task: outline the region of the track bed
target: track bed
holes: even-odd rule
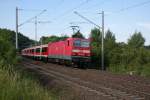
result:
[[[48,77],[53,77],[53,79],[58,80],[60,84],[61,83],[65,84],[72,88],[72,91],[75,91],[74,90],[80,94],[80,100],[150,100],[150,79],[138,76],[122,75],[117,74],[113,74],[109,72],[105,72],[97,70],[93,70],[89,69],[83,70],[85,69],[72,68],[60,65],[55,64],[47,63],[46,64],[38,61],[28,60],[30,59],[25,59],[22,63],[25,67],[42,74]]]

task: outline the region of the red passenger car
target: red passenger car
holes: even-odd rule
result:
[[[25,56],[37,59],[41,59],[39,60],[43,59],[46,60],[48,56],[48,54],[47,50],[48,52],[47,48],[48,50],[48,45],[46,44],[44,45],[36,46],[28,48],[22,50],[22,55]]]

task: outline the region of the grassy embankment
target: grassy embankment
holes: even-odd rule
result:
[[[114,65],[108,68],[108,70],[112,72],[113,73],[126,74],[139,75],[139,76],[150,77],[150,64],[146,65],[140,66],[128,67],[127,67],[123,65]]]
[[[14,47],[10,41],[9,36],[5,36],[5,32],[4,34],[4,36],[0,36],[0,100],[54,100],[56,99],[54,93],[53,93],[42,86],[41,86],[39,82],[34,75],[33,75],[22,70],[23,67],[18,65],[18,59],[19,61],[17,54],[16,56],[16,51]]]
[[[7,70],[0,69],[0,100],[56,100],[56,96],[52,93],[46,89],[41,86],[38,81],[37,82],[35,78],[34,80],[34,76],[27,75],[20,73],[16,71],[11,71],[11,72]]]

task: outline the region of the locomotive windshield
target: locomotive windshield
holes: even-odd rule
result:
[[[81,43],[81,47],[89,47],[89,41],[82,41]]]
[[[81,47],[89,47],[90,44],[89,41],[87,41],[75,40],[74,42],[74,46]]]

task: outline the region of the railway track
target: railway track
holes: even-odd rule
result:
[[[143,78],[141,83],[140,78],[138,81],[134,81],[138,79],[137,78],[133,79],[131,78],[134,76],[130,76],[129,79],[127,79],[128,77],[125,76],[125,77],[121,75],[117,75],[111,74],[109,75],[108,73],[104,72],[98,72],[98,75],[101,77],[96,76],[94,76],[99,78],[95,80],[91,77],[92,80],[90,81],[94,81],[94,83],[102,84],[106,86],[107,87],[115,87],[117,90],[117,87],[120,91],[120,89],[123,90],[127,90],[125,91],[131,93],[136,94],[142,96],[146,96],[150,97],[150,82],[145,83],[146,79],[145,81]],[[98,79],[100,80],[102,81],[98,81]],[[104,82],[108,82],[107,84]],[[108,81],[111,80],[113,81]],[[92,74],[94,74],[93,72]],[[115,84],[117,85],[114,85]]]
[[[128,80],[127,76],[120,77],[123,75],[118,75],[110,74],[110,75],[107,73],[102,72],[100,73],[101,72],[98,73],[99,75],[100,76],[90,77],[92,79],[85,80],[87,79],[83,79],[87,77],[83,77],[82,80],[89,81],[89,80],[93,82],[94,83],[101,84],[102,86],[111,88],[115,89],[120,90],[129,94],[136,95],[137,95],[144,98],[144,99],[149,100],[150,100],[150,87],[148,83],[149,82],[150,84],[150,82],[146,80],[147,81],[145,84],[144,81],[146,81],[144,79],[139,80],[135,82],[134,82],[134,78],[133,80],[131,75]],[[43,64],[45,65],[42,64],[40,64],[48,69],[58,71],[62,73],[64,73],[70,75],[73,73],[70,73],[70,72],[73,69],[71,68],[69,69],[70,71],[67,71],[67,73],[66,73],[63,71],[56,69],[52,68],[47,66],[51,66],[51,64],[48,63],[47,65]],[[76,74],[74,75],[73,76],[81,78],[82,77],[77,74]],[[54,63],[53,66],[55,66],[55,68],[56,68],[59,66],[57,65],[58,66],[54,65]],[[136,78],[135,79],[136,80],[140,77]],[[93,74],[95,73],[92,73],[89,75]],[[142,82],[140,81],[142,80]],[[98,81],[99,80],[101,81]]]
[[[56,70],[49,67],[49,68],[45,65],[36,65],[32,63],[26,62],[24,62],[23,65],[28,68],[34,70],[38,71],[38,72],[48,76],[54,77],[56,79],[64,82],[70,85],[70,86],[74,86],[85,90],[94,94],[100,98],[104,100],[147,100],[145,99],[149,100],[146,96],[142,96],[135,94],[135,95],[130,93],[130,92],[121,91],[124,89],[119,89],[109,88],[111,87],[106,85],[106,86],[96,83],[98,82],[88,81],[86,79],[86,81],[78,77],[75,77],[66,73],[60,72],[61,71],[56,71]],[[144,93],[143,95],[149,95]],[[133,91],[136,92],[138,91]],[[93,100],[92,98],[91,100]],[[98,98],[97,100],[99,100]],[[140,93],[141,95],[141,92]]]

